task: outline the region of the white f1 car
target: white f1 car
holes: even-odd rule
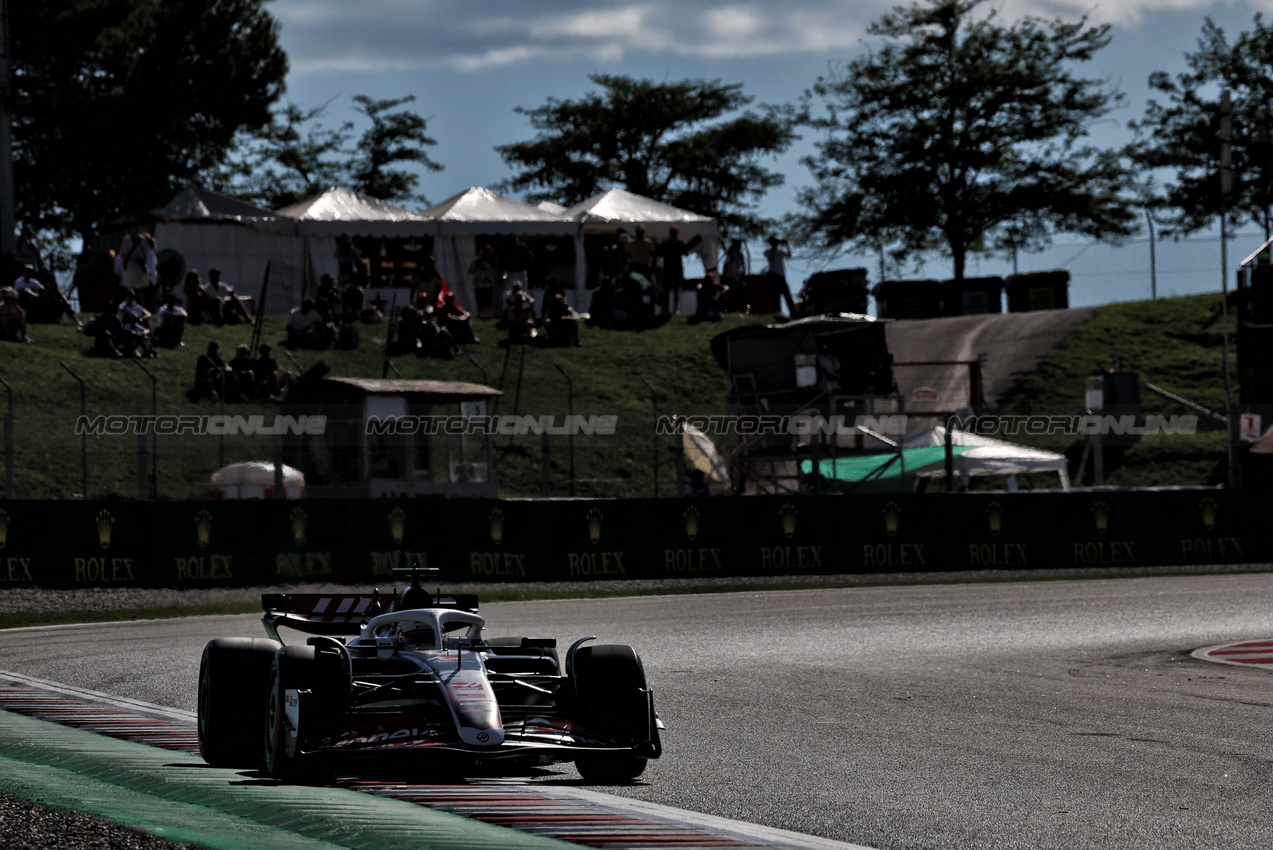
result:
[[[643,773],[648,760],[661,756],[660,728],[640,658],[629,646],[583,645],[596,637],[583,637],[568,648],[563,665],[553,637],[486,638],[476,595],[436,596],[421,586],[414,568],[411,583],[383,612],[378,592],[368,595],[264,595],[264,623],[270,638],[228,638],[209,641],[202,654],[198,692],[198,735],[201,755],[211,766],[254,767],[263,761],[271,776],[290,781],[329,782],[341,762],[401,753],[459,757],[463,762],[540,764],[573,761],[584,779],[603,782],[630,781]],[[282,644],[280,626],[311,634],[304,646]]]

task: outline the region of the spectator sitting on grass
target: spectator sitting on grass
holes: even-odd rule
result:
[[[125,291],[125,299],[118,307],[117,314],[122,330],[121,342],[123,353],[127,356],[143,356],[153,357],[157,356],[150,339],[149,321],[151,314],[138,302],[138,293],[131,289]]]
[[[322,350],[331,347],[335,334],[334,328],[317,311],[314,299],[307,298],[302,301],[301,306],[292,310],[286,324],[287,337],[284,345],[289,348],[301,348]]]
[[[252,370],[260,396],[276,402],[281,401],[284,390],[291,384],[293,375],[289,372],[279,370],[277,362],[271,355],[271,346],[262,342],[259,348],[259,355],[252,363]]]
[[[81,330],[85,335],[94,339],[94,346],[86,352],[86,356],[116,359],[121,359],[125,356],[119,349],[124,335],[122,326],[115,312],[106,310],[97,316],[85,323]]]
[[[443,305],[439,312],[438,320],[440,327],[447,330],[451,335],[457,345],[474,344],[479,342],[472,329],[470,314],[458,305],[454,293],[444,296]]]
[[[219,343],[215,340],[208,342],[207,351],[198,358],[195,369],[194,387],[186,394],[192,403],[206,397],[215,402],[220,401],[223,393],[227,402],[238,400],[239,394],[235,376],[219,355]]]
[[[250,349],[246,344],[241,344],[236,347],[235,357],[229,362],[228,366],[235,379],[243,401],[255,400],[258,396],[256,388],[257,384],[255,375],[253,371],[253,361],[250,355]]]
[[[164,303],[157,312],[157,326],[154,332],[154,341],[157,346],[170,349],[174,349],[182,345],[181,341],[188,316],[186,311],[177,301],[175,293],[169,292],[165,297]]]
[[[547,346],[580,346],[580,318],[567,301],[564,293],[558,292],[546,302],[543,315],[543,320]]]
[[[23,343],[29,343],[33,342],[27,332],[27,317],[19,302],[17,294],[13,289],[4,289],[3,305],[0,305],[0,340]]]

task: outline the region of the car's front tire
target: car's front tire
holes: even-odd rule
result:
[[[307,784],[329,784],[335,779],[336,761],[330,754],[303,754],[298,743],[293,741],[286,709],[287,690],[305,691],[298,709],[299,724],[308,735],[312,730],[327,727],[340,715],[342,691],[348,688],[348,681],[336,658],[317,654],[312,646],[283,647],[274,655],[265,712],[265,764],[267,772],[276,779]]]
[[[279,642],[262,638],[224,638],[210,641],[203,650],[198,683],[197,723],[200,754],[208,764],[217,767],[241,768],[256,767],[260,762],[259,716],[261,700],[266,691],[274,655],[281,646]]]
[[[580,647],[574,655],[572,672],[578,700],[577,711],[584,726],[594,732],[636,745],[648,741],[651,734],[650,702],[643,666],[639,657],[631,647],[618,645]],[[574,760],[583,779],[596,782],[626,782],[638,778],[647,767],[647,758],[629,754],[583,753]]]

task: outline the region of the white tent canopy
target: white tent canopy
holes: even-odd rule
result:
[[[155,218],[152,228],[162,259],[170,251],[179,255],[181,271],[197,270],[206,282],[210,268],[218,268],[224,281],[234,287],[238,294],[252,297],[260,304],[260,292],[267,264],[273,259],[299,267],[303,261],[303,244],[296,238],[294,222],[271,211],[240,200],[194,186],[183,189],[166,204],[151,211]],[[287,305],[267,305],[267,311],[277,312]],[[177,293],[181,295],[179,279]]]
[[[969,432],[956,430],[951,433],[952,445],[970,447],[954,458],[954,470],[967,482],[970,476],[1023,474],[1033,472],[1055,472],[1059,477],[1062,489],[1070,489],[1066,457],[1062,454],[1018,445]],[[903,449],[946,445],[946,428],[940,424],[932,428],[909,435],[902,440]],[[944,476],[944,464],[915,473],[922,476]]]
[[[319,194],[278,211],[278,215],[294,220],[297,224],[297,232],[306,236],[326,235],[334,238],[342,234],[365,236],[406,237],[431,235],[430,217],[343,187],[333,186]]]
[[[571,238],[575,244],[575,262],[570,285],[579,293],[584,285],[585,271],[579,223],[554,212],[501,195],[481,187],[470,188],[426,210],[424,214],[437,223],[434,251],[437,268],[456,294],[461,304],[473,310],[476,302],[468,270],[478,250],[474,237],[481,235],[510,234],[517,236],[561,236]]]
[[[423,250],[424,238],[436,236],[436,223],[428,216],[347,188],[333,186],[321,193],[278,211],[280,215],[293,223],[294,233],[304,243],[305,273],[312,287],[326,273],[337,279],[339,272],[336,241],[342,233],[350,236],[418,239]],[[401,301],[409,300],[410,292],[402,290]]]
[[[705,269],[714,270],[717,265],[719,234],[716,222],[713,218],[688,211],[614,187],[570,208],[560,215],[581,222],[585,233],[607,233],[622,229],[632,233],[638,225],[643,227],[649,237],[659,241],[666,238],[668,229],[675,224],[679,228],[681,238],[687,240],[699,235],[703,240],[697,250]]]

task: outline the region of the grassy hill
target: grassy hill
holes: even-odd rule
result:
[[[501,335],[490,322],[476,325],[483,341],[452,362],[401,357],[393,362],[401,377],[485,382],[504,391],[497,412],[563,418],[568,410],[567,382],[557,366],[573,379],[575,415],[616,415],[617,435],[575,438],[575,469],[584,496],[650,496],[657,490],[664,496],[673,492],[674,438],[650,436],[654,405],[646,380],[656,389],[658,414],[722,414],[727,383],[707,347],[712,336],[735,326],[766,321],[773,317],[731,316],[723,322],[689,326],[682,318],[641,333],[584,329],[582,348],[509,350],[496,345]],[[81,409],[80,385],[66,367],[84,379],[86,414],[151,414],[152,381],[135,362],[85,358],[89,341],[69,326],[33,326],[34,345],[0,344],[0,379],[9,384],[13,418],[18,498],[135,497],[139,491],[138,444],[151,451],[152,440],[131,434],[79,437],[74,428]],[[1143,379],[1212,409],[1223,409],[1219,295],[1114,305],[1100,309],[1095,318],[1066,341],[1043,368],[1019,384],[1005,404],[1006,412],[1079,413],[1085,376],[1099,366],[1137,371]],[[1106,452],[1107,483],[1130,486],[1215,483],[1224,476],[1224,433],[1204,424],[1197,435],[1147,437],[1131,447]],[[270,458],[270,437],[188,435],[155,437],[160,499],[206,497],[210,473],[224,463]],[[237,344],[250,341],[250,326],[216,327],[188,327],[185,348],[139,363],[154,375],[155,407],[160,414],[220,413],[219,405],[186,400],[196,357],[214,337],[228,358]],[[495,455],[502,495],[512,497],[541,495],[543,438],[527,435],[497,438]],[[302,369],[323,361],[340,377],[381,377],[385,326],[362,326],[362,345],[357,351],[295,352]],[[569,441],[562,435],[548,438],[550,492],[556,496],[568,495]],[[1015,439],[1079,456],[1082,438],[1023,437]],[[281,349],[282,318],[268,320],[263,339],[273,344],[281,366],[296,371]],[[227,414],[274,416],[276,405],[227,405]],[[1148,394],[1143,398],[1148,412],[1184,412]],[[6,397],[0,394],[0,413],[8,410]],[[87,491],[84,482],[83,457],[87,457]]]
[[[482,341],[454,360],[395,358],[389,377],[484,382],[504,390],[496,413],[555,417],[560,425],[569,411],[568,385],[558,366],[574,383],[574,413],[579,416],[617,416],[617,435],[575,438],[575,461],[581,496],[653,496],[656,453],[661,494],[673,492],[673,437],[652,440],[650,424],[655,409],[646,380],[656,389],[659,414],[723,413],[727,381],[707,350],[711,336],[729,328],[773,319],[759,316],[731,316],[724,322],[687,326],[683,319],[640,333],[583,328],[583,347],[566,349],[502,348],[493,322],[475,323]],[[132,434],[78,437],[74,427],[81,410],[81,386],[67,368],[85,380],[86,415],[149,415],[152,410],[152,380],[137,364],[154,374],[155,408],[160,415],[217,414],[222,408],[206,400],[193,404],[184,395],[192,385],[196,357],[216,338],[227,361],[237,344],[250,342],[251,326],[211,326],[187,327],[184,348],[135,362],[85,357],[91,341],[68,326],[32,325],[33,345],[0,344],[0,378],[11,388],[16,468],[16,495],[20,498],[80,498],[85,491],[82,457],[87,456],[87,493],[91,497],[138,495],[138,442],[151,451],[151,441]],[[211,472],[227,463],[271,458],[271,437],[188,435],[156,437],[160,499],[206,497]],[[499,437],[494,454],[503,496],[539,496],[543,489],[541,436]],[[381,378],[384,368],[383,325],[361,326],[362,344],[356,351],[293,352],[302,370],[324,361],[334,376]],[[548,440],[551,495],[568,495],[569,441],[563,435]],[[281,367],[298,373],[279,344],[284,335],[282,318],[267,319],[262,340],[271,343]],[[275,416],[277,404],[226,405],[226,414]],[[8,411],[6,396],[0,393],[0,413]]]
[[[1221,297],[1219,293],[1109,305],[1099,309],[1093,319],[1064,341],[1042,368],[1019,383],[1002,405],[1003,413],[1074,414],[1082,404],[1085,378],[1098,368],[1136,373],[1141,380],[1223,415],[1225,407]],[[1117,486],[1215,485],[1227,480],[1226,437],[1223,427],[1202,417],[1196,435],[1170,434],[1147,435],[1129,446],[1107,446],[1105,453],[1106,484]],[[1082,456],[1083,437],[1031,437],[1023,435],[1009,439],[1068,454],[1073,472]],[[1146,414],[1187,414],[1191,411],[1142,389],[1141,401]],[[1230,315],[1230,361],[1233,372],[1233,404],[1238,404],[1235,322]],[[1091,483],[1091,461],[1082,484]]]

